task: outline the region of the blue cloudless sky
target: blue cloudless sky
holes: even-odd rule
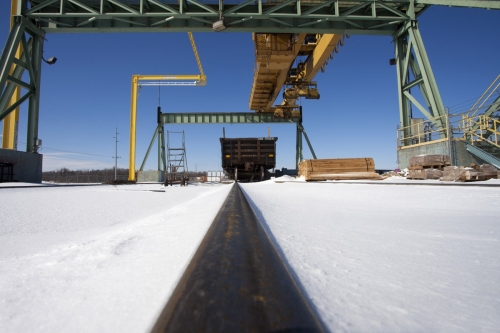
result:
[[[40,109],[39,137],[43,140],[44,172],[64,167],[75,170],[114,167],[115,128],[118,128],[118,167],[128,168],[131,78],[132,74],[198,74],[198,68],[186,33],[118,33],[114,34],[47,34],[44,49],[45,58],[55,56],[59,59],[54,66],[43,64]],[[399,121],[396,68],[389,65],[389,59],[395,57],[392,37],[352,35],[324,71],[316,76],[321,100],[300,100],[304,113],[304,125],[318,158],[373,157],[377,168],[396,169],[396,127]],[[499,53],[500,11],[436,6],[426,11],[419,19],[420,31],[445,105],[453,112],[466,111],[500,73]],[[208,82],[205,87],[141,87],[138,105],[136,169],[140,166],[156,127],[156,109],[159,104],[164,112],[193,112],[248,111],[254,66],[254,47],[250,33],[232,33],[228,30],[222,33],[195,33],[194,37]],[[190,170],[220,170],[220,138],[224,126],[227,137],[266,137],[269,129],[277,138],[277,168],[295,168],[295,126],[286,124],[268,125],[170,125],[165,130],[185,132],[188,165]],[[0,3],[0,45],[4,46],[8,36],[10,5],[9,0]],[[27,103],[21,107],[19,130],[19,150],[26,150]],[[145,169],[157,169],[157,150],[155,145]],[[172,134],[172,146],[179,146],[180,135]],[[312,157],[304,140],[304,158]]]

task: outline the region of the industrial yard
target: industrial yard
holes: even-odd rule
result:
[[[344,181],[309,183],[285,176],[278,179],[240,185],[254,211],[327,330],[333,332],[439,331],[444,332],[496,332],[499,326],[500,266],[499,180],[468,183],[453,183],[434,180],[410,181],[393,177],[386,180],[356,183]],[[105,331],[144,332],[151,329],[234,184],[206,184],[166,187],[156,184],[113,186],[109,185],[71,187],[1,188],[2,216],[0,233],[0,331],[5,332],[47,332],[62,331],[101,332]]]
[[[203,0],[10,0],[9,29],[0,58],[0,116],[2,145],[0,149],[0,332],[486,332],[500,332],[500,87],[495,46],[481,52],[497,30],[499,1],[411,0],[372,1],[366,0]],[[438,69],[433,71],[418,22],[429,14],[428,32]],[[136,33],[156,33],[156,39],[131,37]],[[445,82],[442,97],[436,77]],[[446,39],[435,33],[447,28]],[[452,6],[457,16],[446,15]]]

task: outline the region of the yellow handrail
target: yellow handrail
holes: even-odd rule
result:
[[[425,122],[423,118],[421,122],[417,122],[405,127],[398,128],[397,135],[398,149],[401,149],[405,147],[419,145],[434,143],[447,140],[449,134],[447,128],[435,128],[431,125],[438,122],[443,122],[448,124],[448,122],[445,115],[438,117],[429,119]]]
[[[470,116],[464,115],[461,120],[459,124],[459,129],[463,134],[464,139],[468,140],[470,139],[472,144],[476,140],[482,140],[487,141],[492,144],[496,146],[500,147],[500,120],[495,118],[484,115],[476,116]],[[485,133],[489,135],[485,138]]]

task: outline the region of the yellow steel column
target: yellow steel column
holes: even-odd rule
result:
[[[7,149],[17,149],[17,134],[19,118],[19,106],[3,119],[2,146],[2,148]],[[14,15],[17,15],[18,0],[12,0],[11,5],[11,19],[10,24],[11,30],[14,23]],[[10,101],[7,107],[11,106],[13,104],[20,99],[20,88],[16,86]],[[21,55],[21,47],[19,46],[16,52],[15,58],[20,59]],[[11,75],[15,66],[13,65],[10,71]]]
[[[135,177],[135,163],[136,141],[136,125],[137,103],[138,81],[139,75],[133,75],[132,78],[131,104],[130,123],[130,136],[129,159],[129,175],[128,180],[132,181],[136,180]]]

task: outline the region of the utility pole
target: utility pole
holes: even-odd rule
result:
[[[115,138],[115,156],[113,157],[115,160],[115,172],[114,179],[116,182],[117,178],[117,159],[122,157],[118,157],[117,154],[117,143],[119,142],[118,139],[118,134],[117,129],[116,127]]]

